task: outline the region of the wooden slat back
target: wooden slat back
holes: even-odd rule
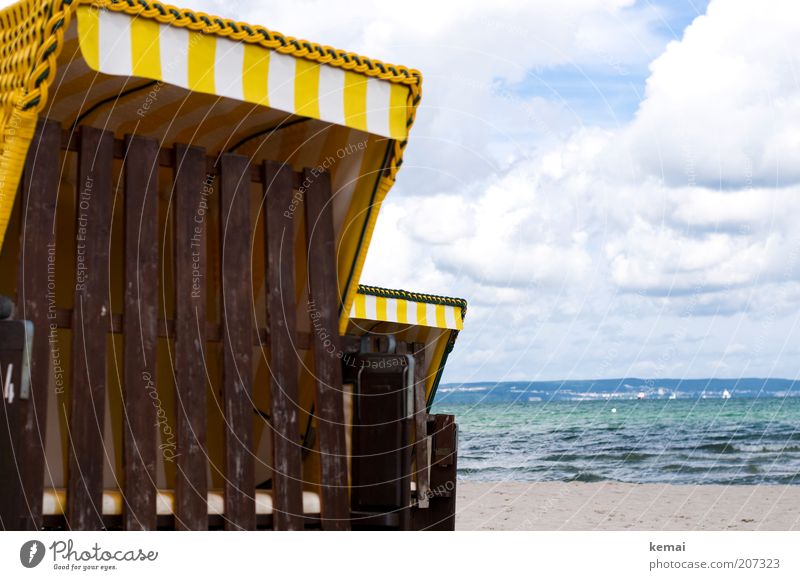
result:
[[[251,273],[251,230],[249,181],[249,159],[243,156],[228,154],[221,157],[221,220],[222,262],[223,374],[225,410],[225,527],[232,530],[255,529],[255,508],[254,455],[252,451],[253,428],[252,365],[252,337],[254,332]]]
[[[205,364],[206,320],[206,290],[205,277],[207,269],[206,225],[202,208],[206,201],[205,151],[201,148],[175,145],[174,203],[175,333],[175,366],[177,450],[175,525],[177,529],[194,530],[208,529],[207,505],[208,481],[207,470],[207,382]]]
[[[21,467],[28,517],[25,524],[28,529],[37,529],[41,526],[48,389],[50,364],[50,326],[48,318],[48,267],[55,263],[55,213],[59,181],[61,128],[56,122],[44,121],[39,123],[26,162],[23,183],[21,246],[19,277],[18,318],[32,321],[34,328],[32,351],[30,355],[30,399],[20,399],[18,404],[26,406],[23,418],[21,439],[24,447],[25,460]]]
[[[156,528],[156,410],[149,395],[156,392],[156,360],[158,304],[157,284],[158,276],[158,205],[157,200],[158,156],[159,146],[157,140],[132,137],[127,140],[127,152],[125,164],[125,245],[124,252],[125,280],[124,303],[124,405],[123,426],[124,490],[125,505],[123,523],[125,530],[152,530]]]
[[[176,449],[168,461],[176,461],[175,527],[179,529],[208,529],[208,382],[205,353],[207,341],[221,341],[225,419],[225,528],[253,529],[256,525],[253,438],[253,345],[269,346],[272,398],[274,528],[302,530],[305,520],[302,504],[303,473],[298,420],[298,349],[314,350],[315,406],[320,444],[323,529],[348,529],[350,514],[340,356],[330,354],[331,345],[339,352],[337,283],[330,178],[307,170],[301,175],[270,161],[257,168],[245,156],[223,155],[209,173],[209,158],[203,149],[176,144],[172,151],[159,148],[156,140],[128,137],[122,148],[109,132],[82,126],[78,141],[78,177],[76,209],[77,277],[73,310],[56,310],[57,328],[72,328],[72,371],[70,400],[67,522],[74,529],[101,529],[104,449],[104,429],[108,333],[124,334],[123,396],[124,528],[145,530],[156,528],[156,465],[158,461],[157,420],[149,391],[156,392],[156,352],[159,337],[174,338]],[[173,176],[174,321],[159,318],[158,168],[172,164]],[[298,332],[295,280],[294,224],[286,212],[298,183],[311,184],[304,190],[307,227],[309,308],[326,334]],[[114,159],[124,159],[124,315],[110,314],[109,259],[113,199],[112,165]],[[267,328],[256,328],[252,292],[252,238],[250,184],[264,183]],[[38,256],[37,264],[46,262],[56,198],[42,198],[40,207],[29,191],[30,206],[23,255]],[[207,210],[215,174],[220,180],[221,280],[208,281]],[[48,171],[31,173],[32,191],[57,192],[58,127],[44,124],[40,134]],[[222,313],[221,325],[207,321],[207,283],[221,283]],[[37,334],[39,354],[34,355],[34,383],[47,384],[48,345]],[[24,291],[46,288],[45,271],[20,270]],[[34,322],[42,317],[40,302],[25,302]],[[30,497],[41,504],[41,484],[32,479]],[[34,419],[44,422],[44,412]]]
[[[69,463],[67,520],[70,527],[77,530],[102,529],[102,497],[104,453],[103,445],[106,380],[106,364],[107,334],[109,330],[109,257],[112,191],[113,134],[90,127],[82,127],[80,136],[76,212],[76,278],[72,329],[72,382],[69,429]]]
[[[265,223],[267,302],[269,318],[271,392],[271,420],[273,431],[273,477],[274,529],[279,530],[303,529],[301,448],[298,439],[298,358],[295,287],[294,222],[287,210],[292,200],[292,175],[289,166],[267,161],[264,165],[265,201]]]
[[[325,332],[313,332],[314,367],[316,388],[316,408],[320,445],[322,513],[321,522],[323,529],[341,530],[350,528],[349,507],[343,400],[341,359],[335,354],[340,352],[338,325],[339,305],[336,269],[335,242],[333,226],[330,175],[326,172],[308,170],[304,172],[306,224],[308,254],[309,312],[317,317],[314,325]]]

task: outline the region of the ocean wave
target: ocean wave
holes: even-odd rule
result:
[[[580,472],[571,477],[564,480],[570,482],[581,482],[590,483],[604,481],[608,479],[600,475],[589,472]]]
[[[796,453],[800,452],[800,446],[777,443],[773,444],[742,444],[738,445],[738,449],[745,453]]]
[[[705,451],[709,452],[722,454],[729,453],[735,453],[739,450],[733,444],[727,442],[723,443],[712,443],[700,445],[690,448],[699,451]]]
[[[684,464],[670,464],[667,464],[661,467],[662,470],[668,472],[674,472],[686,474],[687,473],[711,473],[715,468],[707,466],[696,466]]]

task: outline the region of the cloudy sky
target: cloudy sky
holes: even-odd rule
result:
[[[800,9],[795,2],[738,0],[537,0],[363,2],[359,1],[230,1],[188,0],[179,3],[422,70],[424,76],[422,104],[398,182],[383,207],[362,282],[468,298],[470,312],[443,380],[458,381],[619,377],[798,376],[800,273]]]

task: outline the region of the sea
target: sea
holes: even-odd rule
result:
[[[440,385],[432,412],[455,414],[459,428],[458,477],[465,481],[568,481],[591,482],[610,481],[642,483],[750,485],[800,484],[800,383],[773,379],[703,380],[689,384],[685,381],[616,379],[604,381],[565,381]]]

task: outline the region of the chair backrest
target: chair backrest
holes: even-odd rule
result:
[[[35,436],[6,442],[18,450],[17,463],[32,465],[20,487],[30,499],[24,520],[34,527],[40,527],[48,392],[59,380],[67,385],[58,395],[68,397],[67,524],[73,529],[96,529],[110,525],[102,513],[106,402],[109,391],[118,390],[123,404],[116,429],[122,433],[120,487],[124,495],[123,528],[153,529],[160,525],[156,517],[157,467],[166,454],[162,412],[157,404],[159,381],[174,383],[174,424],[168,427],[174,440],[169,451],[175,474],[175,529],[206,529],[209,523],[206,501],[210,471],[221,473],[225,483],[225,528],[255,529],[254,390],[269,389],[273,458],[274,528],[303,528],[299,369],[308,350],[313,370],[313,399],[318,430],[322,527],[330,530],[350,527],[340,360],[328,354],[331,341],[338,346],[339,335],[323,338],[298,329],[298,294],[295,287],[294,219],[285,209],[302,201],[305,221],[316,225],[306,236],[308,295],[324,328],[338,329],[338,300],[330,180],[325,172],[296,171],[276,163],[252,164],[248,157],[227,153],[209,156],[202,148],[179,144],[163,150],[154,139],[133,136],[120,140],[108,132],[85,125],[72,134],[53,122],[41,121],[31,147],[22,186],[21,233],[17,287],[17,317],[30,320],[34,328],[31,352],[31,399],[19,413]],[[209,414],[216,391],[221,391],[223,462],[215,465],[209,454]],[[55,379],[51,337],[58,331],[68,332],[69,374]],[[55,214],[65,174],[75,175],[73,217],[65,222]],[[255,295],[252,269],[259,256],[263,280],[261,301]],[[254,384],[254,369],[262,357],[268,369],[268,384]],[[169,203],[159,198],[159,179],[169,179]],[[67,291],[73,307],[61,308],[54,294]],[[209,369],[213,352],[219,352],[220,380]],[[54,249],[66,222],[70,245]],[[217,232],[219,247],[210,255],[209,228]],[[114,245],[115,228],[123,230],[121,246]],[[64,277],[64,260],[70,261],[70,275]]]

